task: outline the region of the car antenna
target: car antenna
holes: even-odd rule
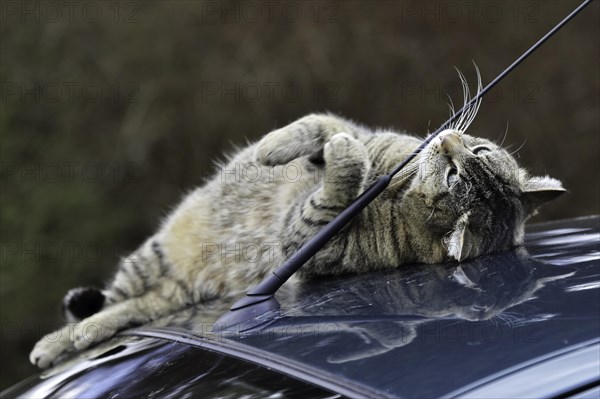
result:
[[[545,42],[565,25],[593,0],[586,0],[548,32],[485,87],[457,112],[453,113],[451,117],[434,132],[427,137],[410,155],[394,168],[392,172],[379,178],[351,204],[310,239],[280,266],[273,271],[259,284],[247,292],[246,296],[234,303],[229,312],[221,316],[214,324],[213,332],[219,332],[236,326],[239,332],[252,329],[263,321],[253,319],[265,313],[279,309],[279,304],[274,297],[276,292],[293,274],[313,256],[332,238],[380,194],[386,189],[393,177],[397,174],[427,146],[431,141],[467,110],[471,108],[482,97],[535,51]]]

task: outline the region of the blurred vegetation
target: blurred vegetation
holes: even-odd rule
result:
[[[2,252],[0,292],[2,371],[0,389],[36,371],[26,360],[34,341],[60,324],[60,300],[68,288],[83,285],[99,285],[110,276],[116,261],[154,231],[161,219],[187,191],[198,185],[212,172],[212,163],[218,156],[308,113],[329,110],[372,126],[389,126],[423,135],[437,127],[447,116],[445,89],[460,102],[455,65],[473,79],[473,59],[488,82],[574,7],[577,1],[459,1],[455,2],[429,1],[270,2],[164,1],[140,2],[73,2],[72,14],[57,2],[2,1],[0,74],[3,87],[0,120],[2,172],[1,219]],[[501,140],[508,120],[510,125],[505,143],[513,145],[521,161],[535,173],[547,173],[562,180],[570,193],[543,210],[537,221],[599,213],[599,4],[594,4],[535,54],[486,99],[470,133]],[[59,5],[60,17],[47,4]]]

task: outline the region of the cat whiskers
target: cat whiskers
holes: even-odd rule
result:
[[[451,97],[447,92],[446,94],[449,100],[449,104],[448,102],[447,104],[449,108],[450,113],[449,117],[451,118],[452,116],[456,114],[455,106],[454,105],[453,101]]]
[[[425,221],[426,222],[428,222],[432,217],[435,211],[435,207],[433,207],[432,210],[431,214],[429,216]]]
[[[527,141],[527,137],[526,137],[522,144],[514,151],[509,154],[509,155],[513,156],[512,155],[516,153],[523,148]]]
[[[466,197],[470,194],[470,192],[473,187],[473,183],[471,182],[467,182],[468,184],[468,188],[465,194],[465,198]]]
[[[467,198],[468,198],[470,192],[473,187],[473,183],[472,182],[464,181],[463,184],[467,186],[467,190],[462,194],[462,197]],[[451,187],[451,189],[455,187],[454,186],[458,184],[460,182],[456,181]]]
[[[470,100],[470,91],[468,83],[464,75],[456,68],[455,68],[459,76],[461,82],[463,93],[463,106],[466,106]],[[465,110],[456,123],[455,129],[464,134],[465,130],[463,126],[468,118],[468,114],[470,113],[470,108]]]
[[[515,314],[508,312],[501,312],[494,316],[491,320],[495,321],[497,326],[498,325],[497,320],[499,320],[505,323],[510,327],[517,327],[522,325],[525,324],[523,317],[521,317],[516,314]]]
[[[415,174],[416,174],[417,170],[416,170],[404,175],[398,179],[399,180],[394,182],[387,188],[393,188],[399,185],[401,185],[405,183],[408,180]]]
[[[500,144],[497,145],[500,147],[502,147],[507,137],[507,135],[509,127],[509,123],[507,120],[505,131],[504,130],[504,135]]]
[[[458,119],[451,124],[450,129],[454,130],[462,134],[465,133],[474,120],[479,110],[482,101],[481,97],[471,105],[468,105],[472,99],[468,83],[464,75],[456,68],[455,68],[460,78],[463,91],[463,106],[468,106],[468,108],[462,113]],[[476,64],[473,61],[477,76],[477,87],[476,94],[481,92],[483,88],[480,71]],[[451,99],[448,105],[453,116],[456,113],[454,105]]]
[[[418,172],[420,165],[421,164],[417,163],[412,165],[409,165],[393,178],[391,183],[388,188],[392,188],[396,186],[404,183],[411,178]]]

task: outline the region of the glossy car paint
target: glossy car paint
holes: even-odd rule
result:
[[[119,338],[101,345],[4,393],[3,396],[41,394],[93,396],[97,389],[117,389],[122,396],[139,396],[130,382],[132,378],[156,389],[156,397],[169,391],[169,386],[149,373],[140,373],[126,365],[143,353],[157,353],[153,361],[157,375],[168,375],[175,385],[184,385],[203,393],[203,379],[193,380],[195,358],[200,365],[210,350],[258,364],[347,396],[418,397],[461,397],[552,396],[591,392],[600,381],[599,339],[600,335],[600,217],[590,217],[536,225],[528,229],[525,248],[485,257],[461,264],[407,267],[400,270],[341,277],[287,286],[277,297],[281,305],[280,312],[263,315],[257,328],[246,331],[242,328],[217,334],[211,334],[212,324],[223,310],[221,305],[186,310],[145,327],[129,331]],[[94,373],[97,384],[83,383]],[[159,351],[170,340],[171,350]]]

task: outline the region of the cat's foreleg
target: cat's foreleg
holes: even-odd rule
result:
[[[322,186],[305,200],[294,207],[291,211],[287,225],[286,240],[284,247],[285,254],[289,256],[311,237],[315,234],[334,218],[354,200],[364,190],[370,169],[370,163],[367,150],[362,143],[348,134],[341,133],[332,137],[330,141],[324,146],[325,171]],[[301,275],[322,274],[337,274],[342,272],[343,261],[347,247],[347,236],[342,232],[336,236],[310,260],[306,266],[300,270]]]
[[[284,127],[267,134],[259,143],[256,150],[256,160],[260,163],[271,166],[284,164],[302,156],[313,155],[322,151],[326,143],[336,134],[343,132],[355,138],[365,133],[365,129],[345,119],[330,114],[310,114]]]

